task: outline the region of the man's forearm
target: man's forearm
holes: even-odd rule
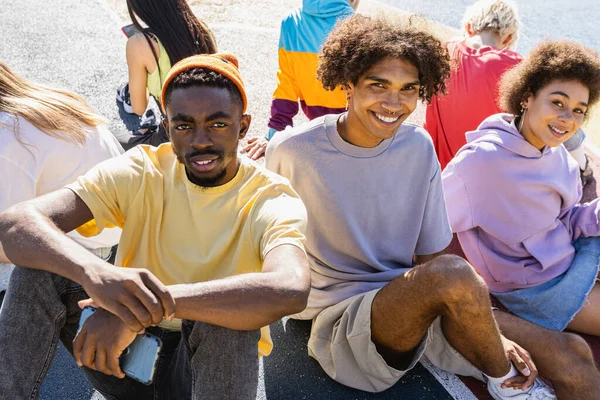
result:
[[[174,285],[167,287],[176,300],[176,310],[175,317],[185,319],[205,322],[233,329],[244,330],[252,330],[268,325],[284,316],[300,312],[305,308],[308,295],[306,282],[300,282],[296,279],[276,272],[268,273],[249,273],[212,281],[189,284]]]
[[[102,261],[68,237],[48,218],[37,210],[35,206],[27,205],[20,205],[12,208],[0,215],[0,240],[3,250],[0,256],[4,256],[7,261],[23,267],[43,270],[58,274],[81,284],[87,266],[98,264]]]

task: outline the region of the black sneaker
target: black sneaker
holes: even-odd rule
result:
[[[131,105],[129,89],[128,83],[126,83],[117,90],[116,98],[117,100],[118,101],[122,103],[124,109],[127,113],[134,114],[133,109]]]

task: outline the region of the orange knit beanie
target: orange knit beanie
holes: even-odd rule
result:
[[[165,103],[165,95],[168,87],[175,76],[186,70],[194,68],[203,68],[212,70],[221,74],[234,83],[238,89],[241,95],[243,104],[243,112],[245,112],[247,107],[247,99],[243,81],[238,68],[238,60],[233,54],[225,53],[217,53],[213,54],[209,54],[195,55],[181,60],[173,66],[168,73],[162,88],[161,103],[163,110],[166,110]]]

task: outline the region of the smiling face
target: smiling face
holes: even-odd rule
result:
[[[545,146],[555,147],[566,141],[581,127],[588,107],[589,89],[578,81],[568,81],[554,80],[537,92],[537,96],[531,95],[522,103],[526,110],[521,133],[528,142],[540,150]]]
[[[230,181],[236,174],[239,166],[238,153],[239,140],[245,136],[251,120],[249,115],[242,115],[242,105],[226,88],[198,86],[173,89],[166,106],[167,119],[165,126],[171,140],[173,150],[178,160],[185,166],[188,178],[193,183],[200,186],[209,187],[222,185]]]
[[[348,112],[346,117],[341,119],[338,124],[338,131],[344,140],[359,147],[376,147],[382,140],[392,138],[402,123],[416,108],[420,86],[418,70],[415,66],[399,58],[385,58],[367,71],[354,86],[351,82],[345,90],[348,97]]]

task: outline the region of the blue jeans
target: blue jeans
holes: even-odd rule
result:
[[[147,386],[129,378],[120,379],[83,367],[85,374],[94,387],[109,400],[120,399],[255,399],[258,385],[258,342],[260,338],[260,330],[237,331],[206,323],[183,320],[181,333],[157,328],[147,329],[164,341],[153,383]],[[0,311],[0,397],[8,399],[38,399],[40,388],[47,374],[60,338],[68,351],[72,353],[72,342],[76,333],[81,312],[77,305],[77,301],[89,298],[81,286],[65,278],[48,272],[16,267],[11,276],[4,303]]]

